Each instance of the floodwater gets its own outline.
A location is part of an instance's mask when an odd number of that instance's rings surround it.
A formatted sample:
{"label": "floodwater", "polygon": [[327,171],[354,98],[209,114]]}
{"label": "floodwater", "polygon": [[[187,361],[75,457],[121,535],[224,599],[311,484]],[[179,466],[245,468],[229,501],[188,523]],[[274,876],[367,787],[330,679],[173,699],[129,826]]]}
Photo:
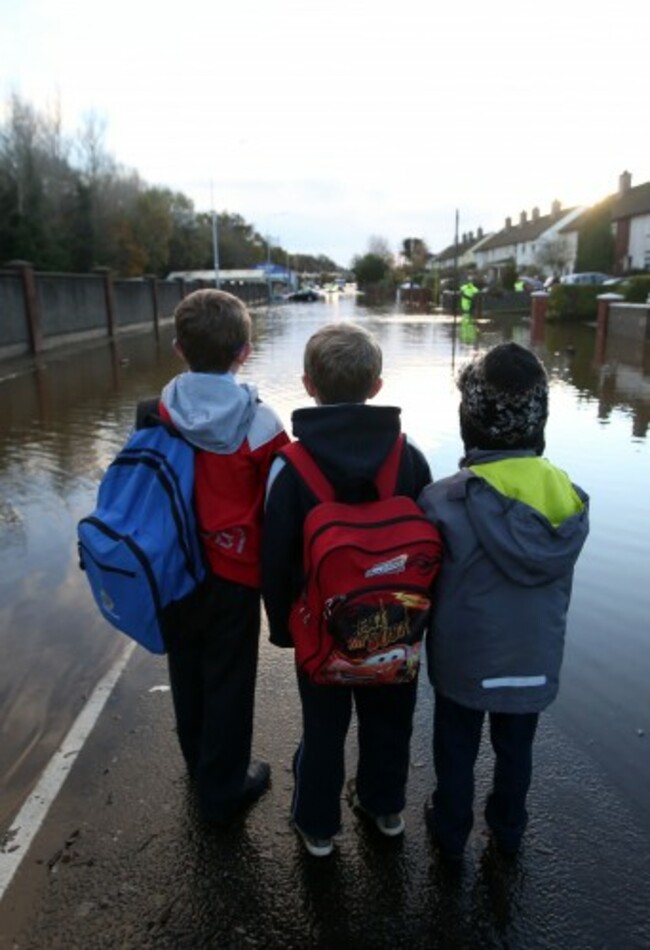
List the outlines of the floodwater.
{"label": "floodwater", "polygon": [[[576,571],[560,697],[551,710],[556,720],[598,764],[646,829],[650,823],[650,707],[647,700],[650,677],[650,520],[649,487],[650,352],[610,342],[603,365],[596,364],[594,326],[547,327],[543,339],[532,342],[529,321],[518,317],[480,321],[474,334],[460,334],[451,317],[364,308],[348,297],[320,303],[279,307],[255,314],[255,350],[241,377],[258,385],[262,397],[276,408],[289,430],[292,410],[309,403],[300,382],[304,342],[319,325],[336,319],[354,319],[376,332],[384,351],[384,388],[376,400],[402,406],[403,427],[424,450],[436,478],[453,472],[461,453],[454,379],[459,367],[476,352],[510,338],[535,349],[547,367],[551,381],[550,418],[547,429],[547,454],[592,496],[592,531]],[[124,638],[99,618],[76,559],[75,524],[92,507],[98,479],[131,428],[136,401],[155,394],[181,367],[171,348],[172,328],[166,327],[158,344],[151,333],[125,336],[113,344],[103,341],[14,363],[0,363],[0,801],[0,837],[99,679],[124,646]]]}

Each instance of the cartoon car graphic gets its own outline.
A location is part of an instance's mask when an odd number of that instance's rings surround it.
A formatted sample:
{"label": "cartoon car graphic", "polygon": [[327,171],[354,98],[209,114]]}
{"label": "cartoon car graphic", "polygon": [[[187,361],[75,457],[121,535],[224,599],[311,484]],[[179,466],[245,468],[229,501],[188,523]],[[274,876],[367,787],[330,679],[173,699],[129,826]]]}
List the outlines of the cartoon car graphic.
{"label": "cartoon car graphic", "polygon": [[377,685],[393,683],[412,679],[413,675],[419,663],[420,643],[412,645],[399,645],[360,660],[355,661],[337,652],[329,655],[326,666],[319,671],[318,680],[324,683],[352,684],[367,681]]}

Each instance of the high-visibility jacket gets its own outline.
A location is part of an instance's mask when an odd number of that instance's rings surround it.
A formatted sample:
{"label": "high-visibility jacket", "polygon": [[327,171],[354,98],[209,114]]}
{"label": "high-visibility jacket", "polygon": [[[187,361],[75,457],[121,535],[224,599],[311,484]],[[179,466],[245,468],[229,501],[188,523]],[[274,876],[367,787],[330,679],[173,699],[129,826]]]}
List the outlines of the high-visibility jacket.
{"label": "high-visibility jacket", "polygon": [[480,293],[479,289],[473,282],[469,281],[460,287],[461,301],[461,310],[465,313],[470,313],[473,308],[473,299],[476,294]]}

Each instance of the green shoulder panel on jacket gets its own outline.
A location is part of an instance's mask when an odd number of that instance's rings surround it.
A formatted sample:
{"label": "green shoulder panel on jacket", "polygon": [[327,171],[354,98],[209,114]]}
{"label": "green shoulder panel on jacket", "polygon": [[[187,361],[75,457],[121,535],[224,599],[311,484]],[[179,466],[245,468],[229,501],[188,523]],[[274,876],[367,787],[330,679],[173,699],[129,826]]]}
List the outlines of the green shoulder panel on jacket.
{"label": "green shoulder panel on jacket", "polygon": [[568,518],[581,512],[584,506],[567,474],[544,458],[534,457],[519,457],[471,466],[471,471],[486,481],[497,491],[507,497],[523,502],[541,513],[556,527]]}

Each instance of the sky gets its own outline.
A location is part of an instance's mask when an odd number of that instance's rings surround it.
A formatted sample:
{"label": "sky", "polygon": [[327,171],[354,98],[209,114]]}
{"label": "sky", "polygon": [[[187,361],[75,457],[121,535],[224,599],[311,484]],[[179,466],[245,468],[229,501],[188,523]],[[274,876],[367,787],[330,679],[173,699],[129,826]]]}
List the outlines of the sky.
{"label": "sky", "polygon": [[460,233],[497,230],[536,206],[545,215],[556,198],[566,208],[592,204],[617,190],[621,172],[630,171],[633,186],[650,181],[648,0],[622,0],[614,6],[553,0],[534,6],[511,0],[435,4],[428,0],[326,0],[196,0],[158,5],[128,0],[0,0],[0,113],[14,92],[40,110],[60,108],[64,127],[73,135],[91,113],[103,123],[105,148],[121,166],[136,170],[145,182],[184,192],[199,210],[237,213],[291,253],[325,254],[343,266],[367,251],[371,237],[382,237],[395,252],[406,237],[421,237],[435,253],[454,242],[456,211]]}

